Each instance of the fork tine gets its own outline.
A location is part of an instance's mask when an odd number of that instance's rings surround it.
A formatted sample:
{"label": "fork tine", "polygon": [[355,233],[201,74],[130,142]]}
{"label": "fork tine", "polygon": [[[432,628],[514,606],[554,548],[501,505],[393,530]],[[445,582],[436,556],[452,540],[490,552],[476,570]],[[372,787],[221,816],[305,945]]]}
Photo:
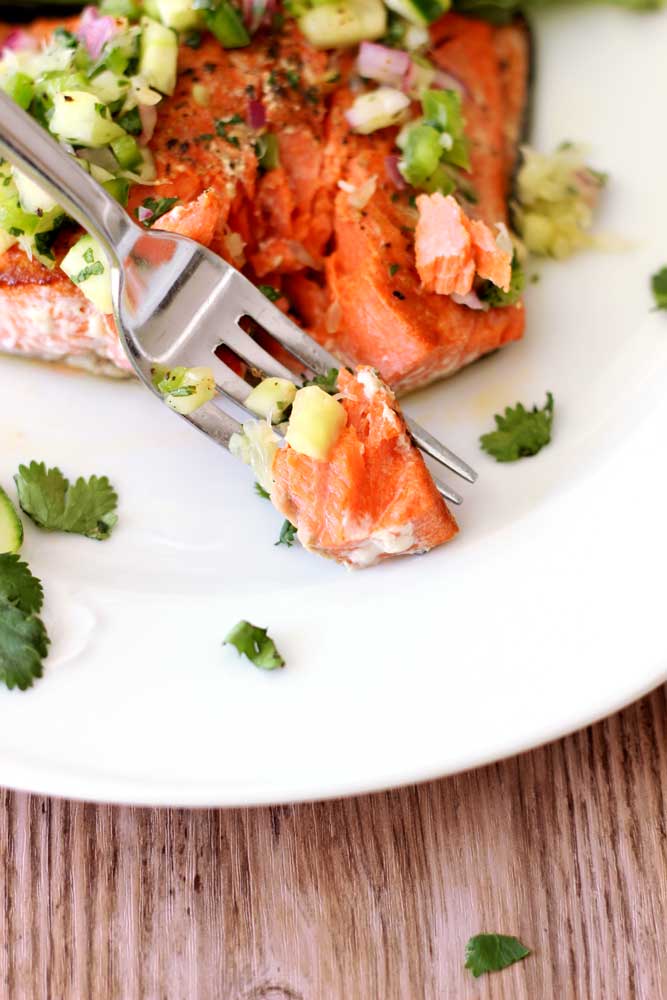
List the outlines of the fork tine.
{"label": "fork tine", "polygon": [[469,482],[474,483],[479,476],[474,469],[456,455],[411,418],[406,417],[406,423],[413,439],[420,449],[437,461]]}
{"label": "fork tine", "polygon": [[435,477],[432,478],[439,493],[446,499],[458,505],[462,504],[463,498],[459,493],[439,480]]}
{"label": "fork tine", "polygon": [[184,417],[201,431],[210,437],[223,447],[228,448],[232,434],[242,432],[241,425],[217,406],[211,401],[200,407],[191,414]]}
{"label": "fork tine", "polygon": [[295,377],[293,372],[279,362],[267,351],[257,343],[237,324],[232,324],[224,333],[220,341],[230,348],[252,368],[256,370],[261,377],[278,377],[294,381]]}

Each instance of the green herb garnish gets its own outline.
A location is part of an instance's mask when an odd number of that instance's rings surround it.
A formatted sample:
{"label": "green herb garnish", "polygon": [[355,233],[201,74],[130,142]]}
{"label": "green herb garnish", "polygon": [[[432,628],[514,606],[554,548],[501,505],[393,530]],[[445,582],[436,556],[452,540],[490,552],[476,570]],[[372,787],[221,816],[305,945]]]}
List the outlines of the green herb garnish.
{"label": "green herb garnish", "polygon": [[272,286],[264,284],[260,284],[258,287],[259,291],[272,302],[274,303],[280,298],[282,293],[279,290]]}
{"label": "green herb garnish", "polygon": [[471,971],[473,976],[478,977],[485,973],[501,970],[528,956],[531,952],[516,937],[497,934],[480,934],[470,938],[466,945],[465,956],[465,967]]}
{"label": "green herb garnish", "polygon": [[303,387],[310,386],[318,386],[330,395],[334,395],[338,391],[337,386],[337,381],[339,370],[335,368],[330,368],[326,375],[317,375],[312,379],[303,382]]}
{"label": "green herb garnish", "polygon": [[42,621],[37,616],[43,601],[43,593],[40,581],[32,575],[27,565],[19,560],[18,555],[4,554],[0,556],[0,680],[10,689],[16,687],[23,691],[30,687],[35,679],[42,676],[42,662],[48,651],[49,639]]}
{"label": "green herb garnish", "polygon": [[551,436],[554,408],[553,393],[548,392],[546,405],[540,409],[536,406],[529,411],[519,402],[514,408],[506,407],[504,415],[495,414],[496,430],[480,436],[481,448],[500,462],[509,462],[535,455],[551,441]]}
{"label": "green herb garnish", "polygon": [[503,290],[490,281],[484,279],[478,290],[478,298],[492,307],[505,307],[516,304],[522,295],[525,285],[525,273],[515,253],[512,260],[510,286],[507,292]]}
{"label": "green herb garnish", "polygon": [[[142,206],[151,212],[151,216],[141,223],[145,228],[150,228],[158,219],[164,215],[179,201],[179,197],[166,197],[158,198],[148,197],[142,202]],[[135,209],[135,215],[138,215],[138,210]]]}
{"label": "green herb garnish", "polygon": [[223,642],[224,645],[230,644],[236,647],[239,653],[246,656],[253,664],[262,669],[271,670],[285,666],[285,662],[278,651],[274,642],[268,635],[268,630],[254,625],[246,621],[242,620],[228,633]]}
{"label": "green herb garnish", "polygon": [[667,265],[654,274],[651,279],[651,286],[653,295],[655,302],[655,309],[660,310],[667,309]]}
{"label": "green herb garnish", "polygon": [[297,532],[296,526],[286,519],[283,523],[278,540],[274,545],[285,545],[286,547],[290,547],[294,544]]}
{"label": "green herb garnish", "polygon": [[262,498],[266,499],[270,499],[270,493],[258,482],[254,482],[254,490],[257,495]]}
{"label": "green herb garnish", "polygon": [[81,477],[71,484],[58,468],[47,469],[45,464],[32,461],[29,466],[21,465],[15,479],[21,508],[37,525],[46,530],[76,533],[98,540],[107,540],[118,519],[116,513],[118,498],[107,477],[92,476],[86,481]]}

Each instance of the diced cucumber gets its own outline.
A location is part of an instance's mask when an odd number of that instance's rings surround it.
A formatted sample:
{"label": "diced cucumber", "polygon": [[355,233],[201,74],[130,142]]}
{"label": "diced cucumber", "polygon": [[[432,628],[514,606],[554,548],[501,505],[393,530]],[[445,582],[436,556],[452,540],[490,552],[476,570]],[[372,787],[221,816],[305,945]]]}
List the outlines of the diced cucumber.
{"label": "diced cucumber", "polygon": [[157,389],[164,395],[165,401],[171,408],[182,415],[188,415],[212,399],[215,394],[215,381],[211,368],[205,366],[188,368],[180,366],[167,371],[157,370],[153,376],[153,381]]}
{"label": "diced cucumber", "polygon": [[175,90],[177,75],[178,41],[175,32],[156,21],[143,17],[141,23],[142,29],[139,71],[150,87],[154,88],[164,94],[171,95]]}
{"label": "diced cucumber", "polygon": [[126,134],[111,142],[111,150],[122,169],[128,170],[132,170],[141,165],[143,161],[141,151],[136,140],[131,136]]}
{"label": "diced cucumber", "polygon": [[20,204],[24,211],[30,214],[43,215],[57,207],[57,202],[37,184],[14,167],[12,171],[13,180],[18,193]]}
{"label": "diced cucumber", "polygon": [[130,183],[126,178],[114,178],[104,181],[102,185],[119,203],[126,207],[128,202]]}
{"label": "diced cucumber", "polygon": [[243,431],[240,435],[236,433],[231,436],[229,444],[229,451],[251,467],[257,481],[270,494],[273,484],[272,466],[279,447],[280,439],[267,421],[261,420],[252,420],[243,424]]}
{"label": "diced cucumber", "polygon": [[250,393],[245,402],[245,406],[259,416],[276,423],[280,422],[284,413],[292,403],[296,394],[296,386],[291,381],[281,378],[267,378],[258,384]]}
{"label": "diced cucumber", "polygon": [[295,450],[317,460],[325,460],[338,439],[347,421],[347,414],[341,403],[317,386],[309,386],[298,390],[293,401],[291,414],[286,434],[286,441]]}
{"label": "diced cucumber", "polygon": [[90,235],[85,235],[74,244],[61,262],[60,267],[80,289],[83,294],[92,302],[101,313],[109,314],[113,311],[110,274],[110,268],[100,245]]}
{"label": "diced cucumber", "polygon": [[355,100],[346,115],[347,119],[354,131],[360,134],[368,134],[379,129],[393,125],[401,120],[410,105],[410,98],[397,89],[385,86],[381,86],[371,92],[360,95]]}
{"label": "diced cucumber", "polygon": [[90,82],[89,87],[103,104],[111,104],[126,97],[130,87],[130,80],[126,77],[114,73],[110,70],[106,70],[96,75]]}
{"label": "diced cucumber", "polygon": [[335,48],[352,46],[364,40],[374,40],[384,36],[387,25],[386,8],[382,0],[336,0],[336,2],[316,7],[308,11],[299,18],[299,26],[302,32],[316,48]]}
{"label": "diced cucumber", "polygon": [[23,539],[23,525],[14,507],[5,491],[0,486],[0,553],[17,553],[20,549]]}
{"label": "diced cucumber", "polygon": [[95,148],[103,146],[124,134],[123,130],[107,116],[107,110],[93,94],[80,91],[65,91],[55,95],[53,115],[49,123],[49,130],[58,137],[73,144]]}
{"label": "diced cucumber", "polygon": [[220,0],[213,9],[203,10],[203,16],[205,25],[217,39],[224,48],[239,48],[249,45],[250,38],[238,13],[228,0]]}
{"label": "diced cucumber", "polygon": [[450,0],[385,0],[388,7],[415,25],[423,26],[432,23],[445,13],[451,6]]}
{"label": "diced cucumber", "polygon": [[27,74],[20,72],[15,72],[3,78],[0,82],[0,88],[18,104],[25,110],[29,108],[34,96],[34,85],[32,80]]}
{"label": "diced cucumber", "polygon": [[89,171],[92,177],[100,183],[102,184],[106,183],[114,178],[114,174],[105,168],[95,163],[90,163],[89,167]]}
{"label": "diced cucumber", "polygon": [[164,25],[177,31],[183,31],[198,27],[200,23],[199,11],[193,9],[192,0],[154,0],[158,17]]}
{"label": "diced cucumber", "polygon": [[57,206],[50,211],[40,215],[28,213],[21,206],[16,188],[13,183],[7,186],[3,184],[0,191],[0,230],[8,235],[2,240],[5,250],[15,242],[19,242],[25,249],[29,249],[46,267],[54,267],[54,262],[51,247],[55,234],[64,217],[61,209]]}

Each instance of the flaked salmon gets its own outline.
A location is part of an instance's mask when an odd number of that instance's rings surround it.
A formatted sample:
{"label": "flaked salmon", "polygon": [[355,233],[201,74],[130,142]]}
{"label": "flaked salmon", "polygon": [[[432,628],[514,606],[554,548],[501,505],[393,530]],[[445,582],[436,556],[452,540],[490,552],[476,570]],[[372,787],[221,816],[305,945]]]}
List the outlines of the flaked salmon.
{"label": "flaked salmon", "polygon": [[411,441],[392,392],[370,367],[361,367],[352,373],[342,368],[338,376],[339,399],[347,415],[347,422],[327,459],[321,462],[288,446],[277,450],[272,469],[274,481],[271,493],[273,504],[297,527],[299,540],[309,550],[356,568],[369,566],[392,556],[425,552],[450,540],[458,531],[456,522],[436,488],[420,453]]}

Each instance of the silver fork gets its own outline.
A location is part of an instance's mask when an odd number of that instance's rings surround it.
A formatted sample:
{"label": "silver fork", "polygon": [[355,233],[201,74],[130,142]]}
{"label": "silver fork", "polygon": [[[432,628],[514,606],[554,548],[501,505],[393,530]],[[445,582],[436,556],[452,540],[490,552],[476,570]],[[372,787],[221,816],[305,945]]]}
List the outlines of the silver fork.
{"label": "silver fork", "polygon": [[[241,425],[232,414],[256,416],[244,407],[251,386],[215,355],[216,348],[226,345],[260,377],[275,376],[302,381],[243,330],[239,321],[248,316],[294,356],[310,372],[323,375],[340,363],[281,312],[246,277],[215,254],[187,238],[137,225],[111,195],[77,164],[46,131],[0,91],[0,155],[18,167],[49,194],[102,245],[110,261],[114,312],[121,340],[140,379],[157,397],[165,399],[154,386],[151,376],[156,367],[207,366],[213,370],[218,392],[216,398],[183,418],[227,448],[232,434],[241,430]],[[417,446],[434,460],[471,483],[477,478],[474,470],[413,420],[407,417],[408,428]],[[457,505],[463,499],[455,490],[434,478],[439,493]]]}

